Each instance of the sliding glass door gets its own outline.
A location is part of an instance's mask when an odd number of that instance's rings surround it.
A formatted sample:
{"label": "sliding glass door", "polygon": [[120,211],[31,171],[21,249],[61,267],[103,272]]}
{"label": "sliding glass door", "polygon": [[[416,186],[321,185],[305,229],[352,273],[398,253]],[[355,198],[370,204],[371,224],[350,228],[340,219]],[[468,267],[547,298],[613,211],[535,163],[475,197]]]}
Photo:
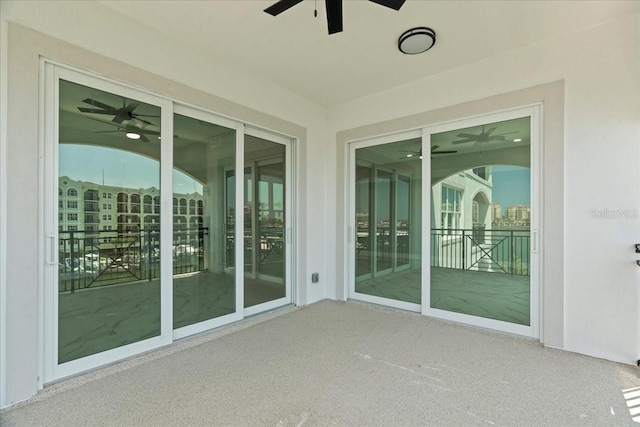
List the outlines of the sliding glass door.
{"label": "sliding glass door", "polygon": [[368,142],[362,146],[355,144],[351,148],[352,168],[352,193],[353,243],[352,263],[354,275],[351,289],[352,295],[362,300],[390,305],[413,310],[419,310],[421,299],[421,220],[420,216],[422,168],[421,155],[421,139],[419,134],[400,136],[392,142],[385,138]]}
{"label": "sliding glass door", "polygon": [[421,312],[428,315],[530,336],[538,335],[537,321],[538,189],[536,180],[539,112],[536,106],[425,128],[416,134],[408,133],[350,143],[351,270],[350,298]]}
{"label": "sliding glass door", "polygon": [[57,363],[62,364],[161,335],[161,295],[158,265],[161,233],[158,213],[161,193],[160,173],[161,151],[160,146],[161,122],[160,107],[140,101],[136,96],[112,93],[61,79],[59,83],[59,106],[57,218],[58,241],[57,248]]}
{"label": "sliding glass door", "polygon": [[238,133],[233,122],[229,122],[200,111],[176,105],[174,117],[174,134],[178,136],[173,143],[173,170],[172,174],[173,188],[172,204],[173,222],[172,250],[173,304],[173,325],[175,337],[180,337],[218,326],[235,318],[237,293],[236,274],[234,268],[227,268],[228,260],[235,258],[234,233],[235,209],[226,209],[226,197],[234,201],[237,189],[226,185],[227,180],[235,177],[233,170],[228,174],[228,168],[236,163],[236,140]]}
{"label": "sliding glass door", "polygon": [[535,271],[537,251],[535,242],[537,225],[534,179],[532,172],[532,143],[535,139],[534,111],[527,109],[522,111],[509,112],[428,129],[426,138],[434,149],[430,165],[430,183],[431,187],[429,261],[430,273],[426,290],[428,305],[422,308],[425,313],[445,318],[526,335],[535,336],[537,332],[535,325],[537,301]]}
{"label": "sliding glass door", "polygon": [[286,141],[263,132],[249,131],[244,142],[245,165],[244,172],[244,186],[245,190],[244,205],[244,302],[245,312],[252,313],[261,310],[261,307],[271,307],[285,300],[291,301],[291,290],[288,279],[290,266],[289,257],[290,252],[287,235],[289,216],[290,195],[288,181],[290,148]]}
{"label": "sliding glass door", "polygon": [[[174,340],[204,331],[292,302],[291,269],[292,246],[291,139],[175,103],[163,98],[49,64],[45,64],[45,208],[43,219],[47,239],[44,245],[44,382],[48,382],[169,344]],[[236,171],[244,169],[238,180]]]}

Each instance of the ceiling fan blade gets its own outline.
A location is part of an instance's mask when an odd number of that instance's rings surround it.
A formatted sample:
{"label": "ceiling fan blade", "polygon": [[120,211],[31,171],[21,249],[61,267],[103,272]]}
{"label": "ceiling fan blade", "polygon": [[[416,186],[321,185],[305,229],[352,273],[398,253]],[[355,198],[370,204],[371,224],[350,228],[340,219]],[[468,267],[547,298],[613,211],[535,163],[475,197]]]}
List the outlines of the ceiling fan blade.
{"label": "ceiling fan blade", "polygon": [[486,132],[483,131],[482,134],[487,136],[491,134],[497,127],[493,127],[491,128]]}
{"label": "ceiling fan blade", "polygon": [[472,142],[477,140],[475,138],[471,139],[467,138],[467,139],[457,141],[453,141],[452,144],[458,144]]}
{"label": "ceiling fan blade", "polygon": [[272,16],[276,16],[303,1],[301,0],[281,0],[264,10],[264,11]]}
{"label": "ceiling fan blade", "polygon": [[143,129],[139,129],[134,127],[136,129],[135,132],[140,134],[149,135],[159,136],[160,134],[160,132]]}
{"label": "ceiling fan blade", "polygon": [[113,117],[112,122],[119,124],[121,124],[126,120],[131,120],[131,118],[128,113],[129,112],[123,111],[122,110],[117,112],[117,114]]}
{"label": "ceiling fan blade", "polygon": [[457,137],[464,138],[472,140],[477,140],[479,136],[479,135],[464,133],[459,133],[457,136]]}
{"label": "ceiling fan blade", "polygon": [[372,2],[389,8],[393,9],[397,11],[398,10],[402,7],[405,2],[405,0],[369,0]]}
{"label": "ceiling fan blade", "polygon": [[343,0],[325,0],[326,10],[327,15],[328,33],[331,34],[337,33],[343,31],[342,1]]}
{"label": "ceiling fan blade", "polygon": [[129,104],[124,108],[124,111],[131,113],[132,112],[139,106],[139,103],[137,102],[133,102]]}
{"label": "ceiling fan blade", "polygon": [[505,139],[505,137],[501,135],[494,135],[489,137],[488,141],[504,141]]}
{"label": "ceiling fan blade", "polygon": [[132,119],[138,120],[139,121],[150,125],[155,126],[154,124],[146,120],[139,118],[139,116],[137,115],[132,115]]}
{"label": "ceiling fan blade", "polygon": [[87,104],[101,108],[109,111],[113,111],[116,109],[113,107],[108,105],[92,99],[91,98],[87,98],[82,101],[82,102]]}
{"label": "ceiling fan blade", "polygon": [[103,114],[108,115],[112,115],[115,113],[112,111],[107,111],[100,109],[86,108],[82,107],[78,107],[79,111],[84,113]]}
{"label": "ceiling fan blade", "polygon": [[518,131],[514,131],[512,132],[502,133],[495,136],[501,136],[513,134],[519,133]]}
{"label": "ceiling fan blade", "polygon": [[458,152],[454,150],[450,150],[448,151],[432,151],[431,155],[432,154],[453,154]]}
{"label": "ceiling fan blade", "polygon": [[440,147],[437,145],[433,145],[431,148],[431,152],[432,152],[438,149]]}
{"label": "ceiling fan blade", "polygon": [[144,142],[148,142],[150,141],[149,138],[146,137],[144,133],[140,133],[140,140]]}

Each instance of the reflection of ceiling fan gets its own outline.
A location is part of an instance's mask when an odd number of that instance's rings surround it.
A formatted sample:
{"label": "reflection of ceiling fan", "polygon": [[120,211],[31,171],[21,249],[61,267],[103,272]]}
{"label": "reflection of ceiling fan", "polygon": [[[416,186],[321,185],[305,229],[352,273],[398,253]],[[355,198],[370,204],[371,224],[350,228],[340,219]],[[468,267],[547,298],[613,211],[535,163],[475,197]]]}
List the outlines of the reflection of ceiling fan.
{"label": "reflection of ceiling fan", "polygon": [[[342,0],[325,0],[326,11],[327,15],[328,30],[329,34],[337,33],[343,31],[342,12]],[[280,0],[264,10],[264,11],[273,16],[276,16],[303,1],[301,0]],[[406,0],[370,0],[370,1],[395,10],[399,10]]]}
{"label": "reflection of ceiling fan", "polygon": [[[444,154],[453,154],[458,152],[456,151],[451,150],[443,151],[435,151],[440,147],[437,145],[435,145],[431,147],[431,155]],[[422,157],[422,150],[421,147],[419,151],[412,151],[400,150],[407,153],[409,153],[400,159],[403,159],[410,158],[415,156],[419,156],[420,160]]]}
{"label": "reflection of ceiling fan", "polygon": [[79,111],[85,113],[108,115],[114,115],[113,119],[111,121],[118,124],[121,124],[125,121],[135,120],[152,125],[152,123],[139,117],[157,117],[159,116],[145,115],[134,113],[134,110],[139,106],[139,102],[131,102],[127,105],[125,100],[123,99],[123,108],[116,108],[87,97],[82,102],[98,108],[77,107]]}
{"label": "reflection of ceiling fan", "polygon": [[496,126],[492,127],[485,132],[485,127],[483,124],[482,128],[482,132],[479,134],[460,133],[456,136],[464,139],[452,142],[452,144],[460,144],[464,143],[473,142],[476,144],[481,143],[487,143],[491,141],[504,141],[505,139],[504,135],[519,133],[516,131],[493,135],[492,134],[497,128]]}

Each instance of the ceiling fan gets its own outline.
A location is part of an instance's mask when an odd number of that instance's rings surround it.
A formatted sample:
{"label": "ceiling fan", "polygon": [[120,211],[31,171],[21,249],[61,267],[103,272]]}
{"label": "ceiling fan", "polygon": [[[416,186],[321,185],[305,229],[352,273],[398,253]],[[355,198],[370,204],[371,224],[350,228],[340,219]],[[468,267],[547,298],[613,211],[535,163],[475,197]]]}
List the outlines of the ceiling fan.
{"label": "ceiling fan", "polygon": [[[329,34],[337,33],[343,31],[342,6],[342,0],[325,0],[326,11],[327,15],[328,30]],[[303,1],[304,0],[280,0],[263,11],[273,16],[276,16]],[[370,1],[395,10],[399,10],[405,2],[405,0],[368,0]]]}
{"label": "ceiling fan", "polygon": [[463,139],[456,141],[452,141],[452,144],[460,144],[464,143],[473,142],[476,144],[483,143],[487,143],[491,141],[505,141],[505,135],[519,133],[516,131],[493,135],[492,133],[497,129],[497,126],[492,127],[485,131],[485,127],[483,124],[481,133],[477,135],[468,133],[460,133],[456,136]]}
{"label": "ceiling fan", "polygon": [[[453,154],[458,152],[454,150],[435,151],[440,147],[437,145],[435,145],[431,147],[431,155],[446,154]],[[419,151],[412,151],[400,150],[407,153],[410,153],[401,158],[402,159],[410,158],[415,156],[417,155],[421,160],[422,156],[422,150],[421,147]]]}
{"label": "ceiling fan", "polygon": [[118,124],[122,124],[124,121],[137,120],[147,124],[152,125],[154,124],[150,122],[139,117],[157,117],[159,116],[148,115],[144,115],[133,112],[139,106],[139,102],[130,102],[128,105],[123,98],[123,108],[116,108],[98,101],[90,98],[86,98],[82,102],[97,108],[78,107],[79,112],[106,115],[112,115],[114,116],[111,121]]}

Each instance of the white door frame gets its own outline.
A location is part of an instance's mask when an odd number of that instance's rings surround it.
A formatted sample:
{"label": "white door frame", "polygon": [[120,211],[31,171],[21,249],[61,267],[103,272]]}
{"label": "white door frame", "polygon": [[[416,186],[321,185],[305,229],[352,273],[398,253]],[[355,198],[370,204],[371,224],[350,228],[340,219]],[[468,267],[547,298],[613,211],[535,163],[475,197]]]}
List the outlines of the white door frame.
{"label": "white door frame", "polygon": [[[45,61],[43,156],[44,160],[43,189],[43,239],[44,243],[42,268],[43,272],[43,314],[41,323],[43,331],[43,383],[49,382],[157,348],[171,343],[172,339],[171,239],[172,233],[172,221],[161,221],[160,254],[161,259],[160,282],[160,335],[61,364],[57,364],[58,356],[58,292],[57,288],[58,262],[58,205],[56,201],[58,194],[59,80],[62,79],[114,94],[138,100],[161,108],[161,139],[171,141],[173,133],[172,103],[166,99],[69,69]],[[172,162],[172,144],[161,144],[160,181],[160,188],[171,188]],[[163,191],[161,195],[161,218],[171,218],[172,192]]]}
{"label": "white door frame", "polygon": [[[270,310],[289,304],[295,301],[293,293],[292,280],[293,274],[294,228],[292,224],[295,224],[292,215],[294,211],[293,204],[294,203],[293,190],[294,175],[293,168],[293,139],[264,130],[247,126],[245,129],[245,135],[252,136],[285,146],[285,222],[284,226],[285,270],[284,278],[285,284],[285,296],[280,298],[242,309],[245,316],[250,316],[262,312]],[[236,166],[236,170],[244,171],[245,166],[243,161],[242,167]],[[242,265],[242,278],[244,281],[244,259]],[[240,180],[236,179],[244,187],[244,177]],[[240,303],[244,304],[244,298],[242,298]],[[244,202],[244,192],[241,201]],[[243,207],[242,209],[236,212],[243,212]]]}
{"label": "white door frame", "polygon": [[[542,275],[541,253],[543,232],[541,215],[543,211],[541,194],[542,190],[542,104],[533,104],[512,109],[426,126],[415,130],[348,142],[346,153],[348,157],[347,167],[348,209],[347,235],[348,271],[348,287],[346,297],[396,308],[420,312],[424,315],[535,338],[540,338],[541,306],[541,288],[540,279]],[[356,149],[422,137],[422,153],[430,153],[430,138],[432,134],[458,129],[518,118],[530,117],[531,123],[530,165],[531,175],[531,212],[530,311],[530,326],[522,325],[430,308],[430,280],[431,268],[430,264],[431,206],[431,165],[430,156],[422,156],[422,293],[421,304],[413,304],[355,292],[355,245],[357,228],[355,222],[355,187]]]}
{"label": "white door frame", "polygon": [[[189,325],[173,330],[173,340],[175,340],[199,333],[231,323],[243,319],[242,310],[241,297],[243,294],[243,276],[241,271],[236,268],[234,277],[235,293],[235,312]],[[235,163],[243,162],[244,150],[244,125],[239,122],[218,116],[207,111],[184,105],[176,102],[173,107],[173,113],[178,114],[223,127],[235,130]],[[235,254],[236,262],[243,259],[243,250],[238,248],[242,248],[242,238],[239,242],[237,237],[238,227],[242,230],[244,218],[242,215],[236,215],[236,228],[233,232],[237,235],[234,240],[235,246]],[[242,186],[238,187],[238,180],[236,179],[235,195],[242,194],[238,192],[243,190]],[[236,197],[236,212],[242,212],[242,210],[238,211],[238,205],[242,206],[242,200],[238,203],[239,197]]]}
{"label": "white door frame", "polygon": [[[422,251],[423,255],[422,270],[423,277],[422,284],[422,313],[434,317],[530,337],[539,338],[540,270],[539,254],[541,230],[541,173],[542,169],[541,160],[541,105],[532,105],[499,112],[462,119],[442,124],[425,127],[423,131],[423,150],[430,147],[430,140],[432,134],[491,123],[526,117],[530,117],[531,123],[530,159],[531,187],[531,209],[530,228],[531,232],[530,289],[530,326],[522,325],[443,310],[431,308],[430,303],[431,252],[430,237],[430,223],[431,205],[429,197],[423,197],[423,224],[427,225],[423,230]],[[429,159],[423,157],[423,188],[431,189],[431,163]]]}
{"label": "white door frame", "polygon": [[[349,193],[348,212],[348,229],[347,238],[348,269],[349,273],[348,280],[348,298],[351,298],[370,303],[387,306],[409,311],[420,312],[421,308],[420,304],[417,304],[375,296],[357,292],[355,288],[356,283],[356,279],[355,275],[356,271],[355,242],[357,241],[357,225],[355,221],[356,214],[355,209],[356,179],[356,149],[402,141],[410,139],[416,139],[421,137],[421,130],[413,130],[396,134],[388,135],[362,140],[350,142],[348,145],[348,174],[347,174]],[[373,270],[375,262],[372,266],[372,274],[376,274]]]}

